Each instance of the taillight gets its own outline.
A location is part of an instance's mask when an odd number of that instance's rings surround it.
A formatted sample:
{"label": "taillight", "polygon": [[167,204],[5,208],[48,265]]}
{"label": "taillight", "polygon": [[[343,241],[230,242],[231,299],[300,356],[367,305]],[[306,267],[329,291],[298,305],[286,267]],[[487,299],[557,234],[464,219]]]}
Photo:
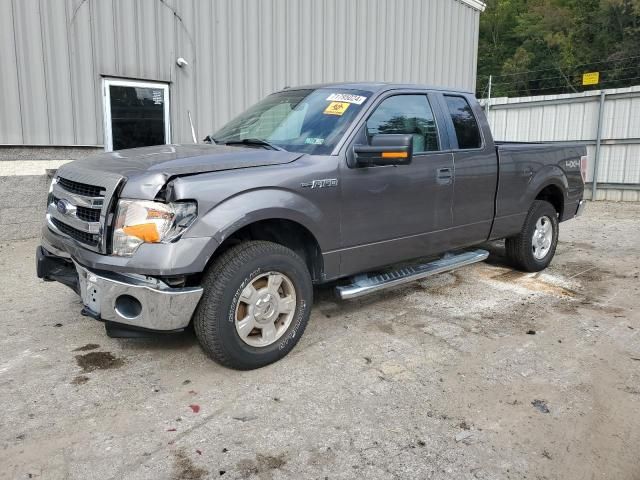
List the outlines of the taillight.
{"label": "taillight", "polygon": [[586,182],[587,174],[587,156],[581,156],[580,161],[580,170],[583,182]]}

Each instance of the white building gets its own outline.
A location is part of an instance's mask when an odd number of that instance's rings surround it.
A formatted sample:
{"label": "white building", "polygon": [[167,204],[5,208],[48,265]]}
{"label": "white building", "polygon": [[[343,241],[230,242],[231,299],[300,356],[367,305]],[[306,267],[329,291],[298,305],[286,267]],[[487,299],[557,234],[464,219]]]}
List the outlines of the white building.
{"label": "white building", "polygon": [[0,190],[0,240],[33,236],[38,232],[48,169],[56,169],[62,162],[85,156],[92,151],[148,144],[192,142],[190,114],[199,140],[267,94],[287,86],[338,81],[386,81],[442,85],[473,90],[475,85],[479,16],[485,5],[479,0],[193,0],[0,0]]}

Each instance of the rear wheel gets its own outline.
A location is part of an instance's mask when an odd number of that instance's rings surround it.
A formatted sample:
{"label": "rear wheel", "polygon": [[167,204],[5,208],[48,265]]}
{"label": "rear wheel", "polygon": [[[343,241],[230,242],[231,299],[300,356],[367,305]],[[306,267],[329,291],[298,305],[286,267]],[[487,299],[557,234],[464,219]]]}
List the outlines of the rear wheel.
{"label": "rear wheel", "polygon": [[305,328],[309,317],[313,294],[311,278],[304,262],[295,252],[279,244],[263,241],[250,241],[229,249],[216,260],[206,273],[203,283],[204,293],[194,316],[194,327],[201,346],[212,359],[227,367],[246,370],[261,367],[278,360],[286,355],[297,343]]}
{"label": "rear wheel", "polygon": [[558,240],[559,226],[558,217],[555,209],[550,203],[540,200],[535,200],[528,213],[521,231],[518,235],[506,239],[505,243],[507,258],[518,268],[525,271],[534,272],[542,270],[548,266],[554,256]]}

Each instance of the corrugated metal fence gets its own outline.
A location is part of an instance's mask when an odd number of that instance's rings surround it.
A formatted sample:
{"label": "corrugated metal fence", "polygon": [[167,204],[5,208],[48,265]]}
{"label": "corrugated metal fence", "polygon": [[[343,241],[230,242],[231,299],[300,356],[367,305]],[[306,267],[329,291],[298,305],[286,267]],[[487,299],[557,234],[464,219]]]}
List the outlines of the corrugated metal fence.
{"label": "corrugated metal fence", "polygon": [[490,100],[488,117],[495,139],[506,141],[583,142],[587,144],[589,160],[587,181],[589,185],[588,198],[592,198],[591,186],[596,178],[595,200],[640,201],[640,86],[626,88],[568,94],[512,98],[494,98]]}

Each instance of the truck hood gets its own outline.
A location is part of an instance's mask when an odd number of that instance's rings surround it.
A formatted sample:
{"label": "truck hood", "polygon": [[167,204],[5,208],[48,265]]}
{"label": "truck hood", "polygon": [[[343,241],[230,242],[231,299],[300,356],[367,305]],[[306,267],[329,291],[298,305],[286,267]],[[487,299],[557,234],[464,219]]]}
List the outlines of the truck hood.
{"label": "truck hood", "polygon": [[237,146],[224,146],[201,144],[193,145],[163,145],[137,148],[97,154],[68,164],[72,167],[119,174],[126,178],[132,177],[144,172],[157,173],[162,173],[168,176],[173,176],[233,169],[289,163],[303,155],[298,153],[269,150],[262,148],[248,148]]}
{"label": "truck hood", "polygon": [[67,172],[80,173],[84,171],[90,172],[92,176],[102,173],[110,177],[118,176],[127,180],[122,195],[131,198],[153,198],[158,191],[171,177],[226,170],[284,164],[292,162],[301,157],[302,153],[271,150],[261,148],[199,144],[187,145],[171,144],[130,149],[101,153],[63,165],[58,171],[62,177]]}

